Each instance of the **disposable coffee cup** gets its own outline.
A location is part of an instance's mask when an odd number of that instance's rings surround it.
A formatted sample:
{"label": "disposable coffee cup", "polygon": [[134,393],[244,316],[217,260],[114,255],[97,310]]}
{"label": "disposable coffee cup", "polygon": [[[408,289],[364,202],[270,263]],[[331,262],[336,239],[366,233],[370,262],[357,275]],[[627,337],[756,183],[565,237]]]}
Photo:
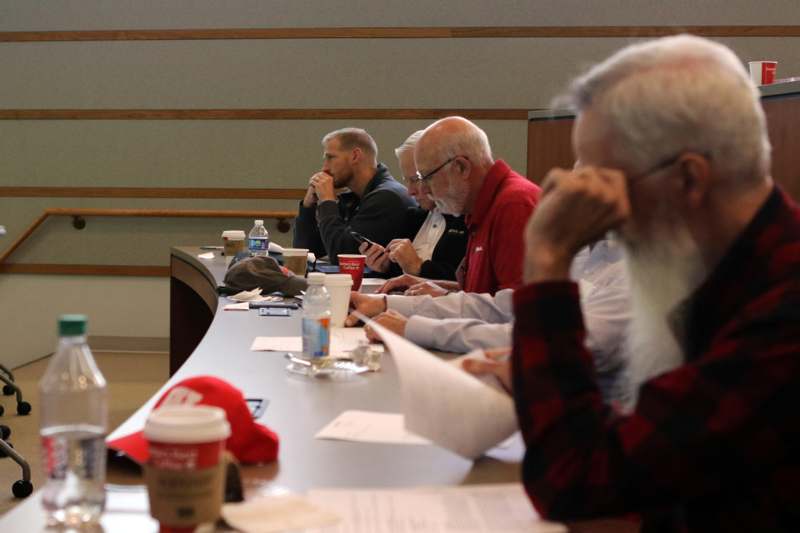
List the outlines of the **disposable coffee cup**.
{"label": "disposable coffee cup", "polygon": [[308,249],[294,248],[285,248],[283,251],[283,266],[290,270],[298,276],[304,277],[306,275],[308,260]]}
{"label": "disposable coffee cup", "polygon": [[223,457],[226,439],[230,436],[230,429],[224,409],[203,405],[192,406],[182,405],[159,407],[149,415],[144,430],[144,436],[149,448],[149,458],[144,467],[144,475],[148,493],[151,514],[164,527],[177,530],[195,527],[200,524],[215,522],[219,518],[223,499],[226,466]]}
{"label": "disposable coffee cup", "polygon": [[350,274],[341,274],[328,274],[325,279],[325,286],[330,295],[331,301],[331,327],[343,327],[348,313],[351,289],[353,284],[352,278]]}
{"label": "disposable coffee cup", "polygon": [[246,249],[245,232],[241,230],[228,230],[222,232],[223,246],[223,255],[231,257],[235,256],[238,252],[244,252]]}
{"label": "disposable coffee cup", "polygon": [[777,66],[777,61],[749,61],[750,76],[754,84],[759,85],[768,85],[775,82]]}
{"label": "disposable coffee cup", "polygon": [[358,254],[338,254],[339,270],[340,273],[349,274],[351,275],[353,282],[352,290],[359,291],[362,281],[365,264],[366,256]]}

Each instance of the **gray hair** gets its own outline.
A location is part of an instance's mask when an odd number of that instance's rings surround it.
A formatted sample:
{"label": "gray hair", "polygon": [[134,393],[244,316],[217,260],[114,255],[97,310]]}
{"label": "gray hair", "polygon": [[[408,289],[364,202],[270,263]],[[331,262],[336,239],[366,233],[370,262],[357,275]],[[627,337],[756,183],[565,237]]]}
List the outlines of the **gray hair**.
{"label": "gray hair", "polygon": [[722,44],[690,35],[679,35],[631,45],[598,64],[573,82],[566,100],[578,113],[591,108],[607,126],[612,139],[614,160],[633,172],[643,172],[655,165],[686,150],[707,154],[717,172],[737,183],[751,182],[769,175],[770,149],[764,114],[759,101],[759,94],[737,56]]}
{"label": "gray hair", "polygon": [[418,130],[411,134],[399,147],[395,148],[394,152],[398,160],[402,154],[413,150],[417,142],[424,132],[424,130]]}
{"label": "gray hair", "polygon": [[325,135],[322,140],[323,146],[333,139],[338,139],[343,150],[350,150],[358,148],[368,156],[377,162],[378,150],[377,145],[374,140],[364,129],[350,127],[333,131]]}

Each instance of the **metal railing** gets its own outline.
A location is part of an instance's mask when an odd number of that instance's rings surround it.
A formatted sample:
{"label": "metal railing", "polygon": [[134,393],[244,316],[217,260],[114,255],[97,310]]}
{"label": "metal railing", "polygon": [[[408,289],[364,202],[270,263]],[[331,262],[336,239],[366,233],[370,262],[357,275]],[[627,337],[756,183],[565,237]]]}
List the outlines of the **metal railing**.
{"label": "metal railing", "polygon": [[86,217],[140,217],[181,218],[240,218],[275,219],[278,223],[278,231],[284,233],[289,231],[290,227],[289,221],[297,216],[294,211],[280,211],[274,210],[266,211],[244,210],[231,211],[213,210],[144,209],[111,209],[89,208],[47,208],[0,256],[0,264],[2,264],[34,233],[36,229],[50,217],[55,216],[69,216],[73,218],[73,226],[78,230],[86,226]]}

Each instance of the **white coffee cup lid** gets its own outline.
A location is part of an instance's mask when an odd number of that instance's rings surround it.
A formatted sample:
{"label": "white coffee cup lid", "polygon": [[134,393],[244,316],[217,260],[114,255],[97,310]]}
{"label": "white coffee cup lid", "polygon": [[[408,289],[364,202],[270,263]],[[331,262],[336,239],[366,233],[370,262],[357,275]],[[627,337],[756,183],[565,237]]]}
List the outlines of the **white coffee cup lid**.
{"label": "white coffee cup lid", "polygon": [[149,415],[144,428],[144,436],[147,441],[185,444],[211,442],[227,439],[231,433],[230,427],[224,410],[218,407],[203,405],[181,405],[179,406],[164,406],[154,410]]}
{"label": "white coffee cup lid", "polygon": [[352,286],[353,282],[352,276],[347,273],[343,274],[328,274],[325,279],[325,286],[334,286],[338,287],[343,286]]}
{"label": "white coffee cup lid", "polygon": [[296,248],[284,248],[283,252],[283,256],[288,257],[295,257],[299,256],[304,257],[308,255],[308,249]]}
{"label": "white coffee cup lid", "polygon": [[245,232],[242,230],[228,230],[222,232],[222,238],[230,240],[245,240]]}

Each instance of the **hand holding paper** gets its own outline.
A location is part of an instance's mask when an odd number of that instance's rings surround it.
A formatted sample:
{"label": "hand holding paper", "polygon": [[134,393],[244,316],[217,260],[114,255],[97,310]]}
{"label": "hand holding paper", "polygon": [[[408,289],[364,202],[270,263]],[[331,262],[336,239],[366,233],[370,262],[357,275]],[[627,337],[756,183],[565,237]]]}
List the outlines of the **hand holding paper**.
{"label": "hand holding paper", "polygon": [[370,322],[371,326],[382,339],[388,350],[392,353],[400,378],[403,411],[405,418],[406,429],[458,454],[468,458],[475,458],[509,437],[518,429],[512,398],[508,394],[499,391],[451,364],[442,360],[374,322]]}

